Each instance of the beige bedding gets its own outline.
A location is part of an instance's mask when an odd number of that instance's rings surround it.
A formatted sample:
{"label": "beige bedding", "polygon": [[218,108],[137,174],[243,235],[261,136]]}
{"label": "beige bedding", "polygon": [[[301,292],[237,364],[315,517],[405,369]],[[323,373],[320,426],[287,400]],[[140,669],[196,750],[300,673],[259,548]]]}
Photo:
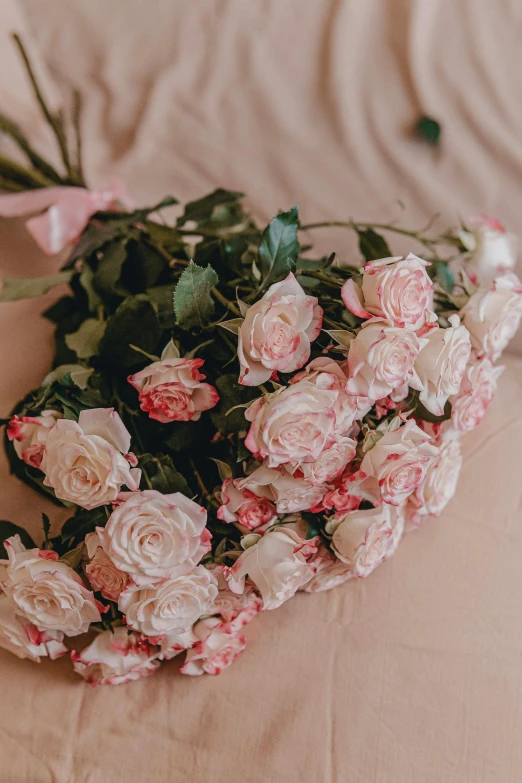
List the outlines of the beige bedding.
{"label": "beige bedding", "polygon": [[[522,158],[522,6],[515,0],[151,0],[23,0],[1,1],[0,34],[28,23],[51,84],[68,91],[74,85],[84,92],[87,165],[95,185],[118,173],[141,204],[170,192],[186,200],[218,185],[247,191],[252,209],[263,219],[298,201],[305,218],[396,219],[415,228],[439,211],[441,226],[461,215],[491,212],[520,234]],[[522,360],[509,356],[498,397],[483,426],[465,440],[466,459],[458,494],[444,515],[405,539],[397,555],[369,579],[326,594],[299,597],[275,612],[263,614],[247,631],[251,644],[242,658],[221,677],[192,679],[177,674],[175,662],[150,679],[126,686],[94,690],[74,677],[67,661],[36,666],[0,652],[0,782],[13,783],[118,783],[122,781],[192,783],[520,783],[522,779]],[[0,310],[0,415],[43,377],[51,357],[51,326],[38,317],[44,300],[3,305]],[[0,273],[43,275],[58,263],[37,253],[19,222],[0,223]],[[8,42],[0,42],[0,107],[31,123],[33,136],[47,144]],[[2,455],[0,516],[38,528],[42,501],[8,475]],[[412,139],[409,130],[420,113],[433,114],[444,126],[440,151]],[[354,251],[352,241],[339,232],[319,241],[348,259]]]}

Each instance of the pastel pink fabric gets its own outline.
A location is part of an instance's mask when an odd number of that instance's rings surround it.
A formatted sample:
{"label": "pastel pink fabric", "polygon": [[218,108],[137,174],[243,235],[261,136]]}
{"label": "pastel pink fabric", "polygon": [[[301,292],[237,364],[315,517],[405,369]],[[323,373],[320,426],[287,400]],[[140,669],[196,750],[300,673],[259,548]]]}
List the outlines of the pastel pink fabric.
{"label": "pastel pink fabric", "polygon": [[[456,497],[440,517],[405,538],[396,555],[365,580],[354,580],[332,592],[298,596],[275,612],[262,613],[245,631],[250,644],[237,662],[219,677],[183,677],[175,660],[152,677],[125,686],[92,688],[74,674],[69,660],[36,665],[0,651],[0,780],[10,783],[122,783],[146,781],[200,783],[522,783],[522,489],[522,360],[511,354],[495,400],[479,429],[464,438],[464,465]],[[521,235],[522,112],[520,54],[521,7],[519,0],[316,0],[205,0],[204,4],[179,0],[89,0],[24,0],[23,6],[41,52],[62,90],[79,87],[84,94],[86,168],[94,185],[120,175],[139,204],[147,204],[169,192],[181,199],[194,198],[219,185],[247,191],[252,209],[263,220],[298,201],[304,219],[398,219],[414,229],[440,211],[439,228],[455,221],[458,216],[486,212]],[[54,297],[0,305],[0,416],[40,380],[50,367],[52,327],[38,315]],[[20,220],[0,222],[0,274],[39,276],[56,270],[58,261],[39,252]],[[3,454],[0,458],[0,516],[39,531],[42,509],[57,524],[69,514],[46,503],[8,474]],[[0,39],[0,108],[35,118],[18,69]],[[444,133],[439,151],[413,139],[409,130],[421,112],[440,119]],[[344,260],[358,258],[355,241],[342,231],[319,237],[320,250],[337,249]],[[0,35],[23,21],[14,0],[3,0]],[[36,120],[30,130],[45,145],[50,141]],[[399,241],[397,251],[422,250]]]}
{"label": "pastel pink fabric", "polygon": [[108,210],[112,208],[118,208],[118,203],[130,209],[134,206],[121,180],[113,180],[98,191],[90,191],[84,188],[70,187],[58,187],[38,189],[26,192],[0,195],[0,217],[17,217],[35,213],[43,213],[27,220],[26,227],[42,250],[48,254],[57,254],[78,238],[88,223],[91,216],[98,211]]}

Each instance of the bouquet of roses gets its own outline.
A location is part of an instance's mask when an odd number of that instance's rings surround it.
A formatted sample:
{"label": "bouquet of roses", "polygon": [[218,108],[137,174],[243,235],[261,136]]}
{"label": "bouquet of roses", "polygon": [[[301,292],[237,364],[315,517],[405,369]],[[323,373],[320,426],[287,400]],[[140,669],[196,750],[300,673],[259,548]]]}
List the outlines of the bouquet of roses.
{"label": "bouquet of roses", "polygon": [[[296,208],[280,213],[261,230],[243,207],[240,193],[220,189],[179,209],[177,220],[165,219],[164,210],[177,202],[169,197],[150,208],[135,208],[119,182],[97,190],[87,189],[79,157],[70,152],[63,116],[50,113],[36,84],[37,94],[62,153],[63,173],[39,156],[16,125],[0,115],[0,129],[11,136],[27,158],[27,166],[0,157],[0,215],[32,214],[26,225],[38,244],[50,254],[69,249],[61,272],[46,278],[3,279],[1,302],[40,295],[65,282],[70,289],[43,314],[56,325],[54,368],[6,419],[6,447],[12,471],[37,491],[71,511],[61,530],[43,513],[42,542],[34,543],[26,530],[6,521],[0,524],[0,645],[25,658],[57,657],[69,651],[77,672],[90,682],[117,684],[152,674],[163,661],[185,653],[182,674],[220,673],[245,649],[244,627],[262,610],[273,610],[300,591],[317,592],[368,575],[395,552],[405,531],[440,513],[454,492],[461,463],[460,436],[479,424],[494,394],[501,367],[496,364],[522,317],[522,285],[514,274],[515,241],[496,221],[481,217],[438,236],[394,226],[342,221],[302,225]],[[340,225],[357,234],[360,253],[351,258],[315,257],[306,241],[314,228]],[[407,235],[423,255],[393,256],[384,236]],[[91,637],[78,646],[73,639],[89,631]]]}

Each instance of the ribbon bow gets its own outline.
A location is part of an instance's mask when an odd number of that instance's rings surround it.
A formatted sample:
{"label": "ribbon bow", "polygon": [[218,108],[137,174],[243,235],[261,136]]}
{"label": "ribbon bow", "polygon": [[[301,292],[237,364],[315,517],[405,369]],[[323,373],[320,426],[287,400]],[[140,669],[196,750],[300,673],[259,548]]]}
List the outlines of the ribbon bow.
{"label": "ribbon bow", "polygon": [[78,239],[92,215],[99,211],[118,208],[122,205],[131,210],[135,205],[127,194],[124,184],[119,180],[111,180],[102,189],[91,191],[83,188],[63,186],[33,190],[21,193],[0,195],[0,217],[17,217],[39,212],[43,213],[27,220],[26,226],[40,248],[47,254],[57,254],[69,244]]}

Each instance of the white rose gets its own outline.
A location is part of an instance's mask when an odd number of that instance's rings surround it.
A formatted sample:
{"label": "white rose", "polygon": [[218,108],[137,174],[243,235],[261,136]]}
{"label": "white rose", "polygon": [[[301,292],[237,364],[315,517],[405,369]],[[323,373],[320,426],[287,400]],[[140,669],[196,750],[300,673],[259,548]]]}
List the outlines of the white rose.
{"label": "white rose", "polygon": [[206,526],[207,514],[206,510],[180,493],[164,495],[154,490],[145,490],[139,493],[133,493],[113,511],[105,527],[96,529],[96,537],[89,538],[88,545],[89,556],[93,556],[97,546],[101,546],[116,568],[130,575],[135,584],[147,584],[153,581],[177,576],[193,569],[210,548],[211,534]]}
{"label": "white rose", "polygon": [[203,674],[218,675],[235,661],[244,650],[246,646],[246,638],[240,633],[232,629],[217,618],[213,617],[198,622],[194,628],[194,633],[197,638],[196,644],[187,651],[185,663],[180,670],[182,674],[197,676]]}
{"label": "white rose", "polygon": [[289,527],[278,527],[267,532],[254,544],[244,551],[229,571],[228,582],[231,590],[240,594],[245,588],[245,579],[247,575],[260,591],[263,601],[263,610],[276,609],[294,595],[299,588],[309,580],[313,573],[303,552],[310,544]]}
{"label": "white rose", "polygon": [[218,593],[212,609],[213,614],[219,616],[232,630],[239,630],[253,620],[259,612],[262,606],[262,601],[252,585],[246,585],[243,593],[239,595],[231,591],[225,576],[227,568],[220,564],[211,564],[207,567],[217,579]]}
{"label": "white rose", "polygon": [[256,530],[272,523],[278,516],[273,502],[274,495],[270,486],[272,479],[272,471],[268,472],[259,468],[250,475],[244,478],[238,479],[227,478],[223,483],[220,495],[222,504],[218,510],[217,515],[220,520],[229,523],[238,522],[245,527],[251,530]]}
{"label": "white rose", "polygon": [[399,507],[423,481],[429,466],[438,453],[438,449],[430,443],[431,437],[419,428],[412,420],[408,420],[404,425],[392,431],[387,431],[365,455],[361,464],[361,470],[368,478],[365,484],[368,491],[374,491],[376,501],[381,497],[384,502]]}
{"label": "white rose", "polygon": [[88,682],[94,685],[116,685],[134,681],[153,674],[160,665],[159,661],[155,656],[155,652],[147,642],[137,634],[131,633],[124,627],[115,627],[113,631],[107,630],[100,633],[91,644],[79,653],[73,651],[71,655],[75,671],[79,674]]}
{"label": "white rose", "polygon": [[123,484],[132,490],[138,490],[141,470],[131,468],[129,464],[136,464],[134,456],[129,454],[130,436],[118,414],[112,409],[90,409],[81,412],[77,423],[66,419],[59,420],[49,432],[41,466],[45,475],[44,484],[53,488],[57,498],[74,503],[87,509],[114,502]]}
{"label": "white rose", "polygon": [[274,372],[292,372],[301,367],[307,362],[310,355],[310,343],[318,337],[321,329],[323,311],[316,297],[306,295],[294,276],[291,272],[284,281],[273,284],[259,301],[248,309],[238,335],[238,355],[241,367],[241,372],[239,382],[244,385],[257,386],[268,380]]}
{"label": "white rose", "polygon": [[406,258],[392,257],[368,262],[364,267],[361,288],[351,278],[343,285],[341,293],[346,308],[361,318],[369,318],[373,316],[387,320],[391,325],[422,333],[429,330],[437,319],[433,309],[433,285],[425,270],[428,262],[410,253]]}
{"label": "white rose", "polygon": [[500,274],[512,272],[516,265],[518,246],[518,238],[515,234],[506,232],[505,228],[496,220],[485,216],[478,218],[473,218],[468,221],[472,232],[462,232],[460,236],[470,253],[466,263],[467,270],[471,278],[482,285],[488,285]]}
{"label": "white rose", "polygon": [[450,396],[458,393],[462,379],[471,355],[470,335],[466,327],[460,324],[460,319],[456,314],[449,317],[450,327],[444,329],[439,328],[429,334],[427,338],[427,343],[420,352],[415,364],[415,368],[422,384],[422,390],[419,397],[426,409],[437,416],[443,415],[446,402]]}
{"label": "white rose", "polygon": [[75,636],[86,632],[92,622],[100,622],[101,618],[93,593],[85,588],[81,579],[76,572],[64,563],[59,561],[56,553],[37,549],[26,550],[17,534],[4,542],[8,553],[9,563],[2,563],[3,567],[0,571],[0,584],[5,593],[25,618],[43,632],[62,632],[69,636]]}
{"label": "white rose", "polygon": [[309,463],[303,463],[300,467],[300,471],[305,479],[315,486],[322,486],[332,481],[341,475],[349,462],[352,460],[356,452],[356,441],[350,438],[340,438],[338,441],[321,453],[315,462]]}
{"label": "white rose", "polygon": [[7,596],[0,594],[0,647],[5,649],[21,658],[28,658],[35,662],[40,662],[41,657],[49,657],[53,660],[67,653],[67,649],[62,641],[63,633],[55,631],[42,632],[25,618]]}
{"label": "white rose", "polygon": [[462,457],[459,439],[450,430],[442,440],[438,456],[429,466],[422,484],[417,489],[408,499],[407,512],[409,522],[415,525],[421,524],[422,518],[429,515],[438,516],[453,496],[455,492],[462,463]]}
{"label": "white rose", "polygon": [[489,290],[480,289],[472,295],[462,311],[463,323],[470,332],[472,345],[481,356],[486,356],[494,362],[498,359],[518,329],[522,315],[522,284],[514,274],[508,274],[495,278]]}
{"label": "white rose", "polygon": [[48,432],[62,415],[52,410],[45,410],[37,417],[25,416],[20,417],[16,415],[12,417],[8,424],[6,432],[8,439],[13,442],[14,448],[17,456],[30,466],[37,468],[41,467]]}
{"label": "white rose", "polygon": [[404,526],[404,519],[402,511],[384,503],[380,508],[352,511],[332,523],[335,527],[332,538],[332,546],[336,555],[341,561],[350,566],[353,575],[362,578],[366,577],[376,569],[381,563],[395,552],[403,532]]}
{"label": "white rose", "polygon": [[335,588],[355,577],[355,573],[350,565],[341,561],[336,557],[325,547],[322,544],[316,555],[309,563],[314,575],[307,583],[300,588],[303,592],[314,593],[330,590]]}
{"label": "white rose", "polygon": [[452,405],[452,414],[451,421],[456,430],[460,432],[466,432],[475,428],[482,420],[495,394],[498,379],[504,370],[504,366],[494,366],[487,357],[479,361],[474,361],[468,365],[462,381],[458,395],[449,399]]}
{"label": "white rose", "polygon": [[245,416],[251,424],[245,443],[248,449],[261,458],[268,457],[268,467],[274,467],[286,463],[297,463],[315,461],[321,452],[335,441],[335,414],[333,407],[339,395],[338,390],[322,389],[308,380],[302,380],[295,384],[278,390],[254,401],[246,411]]}
{"label": "white rose", "polygon": [[335,433],[340,436],[349,434],[355,420],[363,418],[371,409],[373,402],[365,396],[348,395],[345,390],[349,375],[348,361],[336,361],[330,358],[321,356],[312,360],[303,371],[295,375],[289,382],[293,384],[305,379],[315,384],[319,388],[335,391],[339,394],[332,408],[335,415]]}
{"label": "white rose", "polygon": [[415,362],[421,349],[427,344],[427,338],[420,338],[412,331],[388,325],[382,321],[372,320],[365,324],[350,343],[348,356],[349,378],[346,385],[346,391],[350,394],[368,397],[372,400],[379,400],[391,394],[393,390],[407,386],[421,391],[422,385],[415,370]]}
{"label": "white rose", "polygon": [[129,627],[148,636],[155,637],[167,635],[172,636],[185,632],[202,616],[210,612],[218,592],[215,577],[204,566],[198,566],[189,573],[146,586],[132,585],[121,593],[118,604],[120,611],[126,615],[126,620]]}

